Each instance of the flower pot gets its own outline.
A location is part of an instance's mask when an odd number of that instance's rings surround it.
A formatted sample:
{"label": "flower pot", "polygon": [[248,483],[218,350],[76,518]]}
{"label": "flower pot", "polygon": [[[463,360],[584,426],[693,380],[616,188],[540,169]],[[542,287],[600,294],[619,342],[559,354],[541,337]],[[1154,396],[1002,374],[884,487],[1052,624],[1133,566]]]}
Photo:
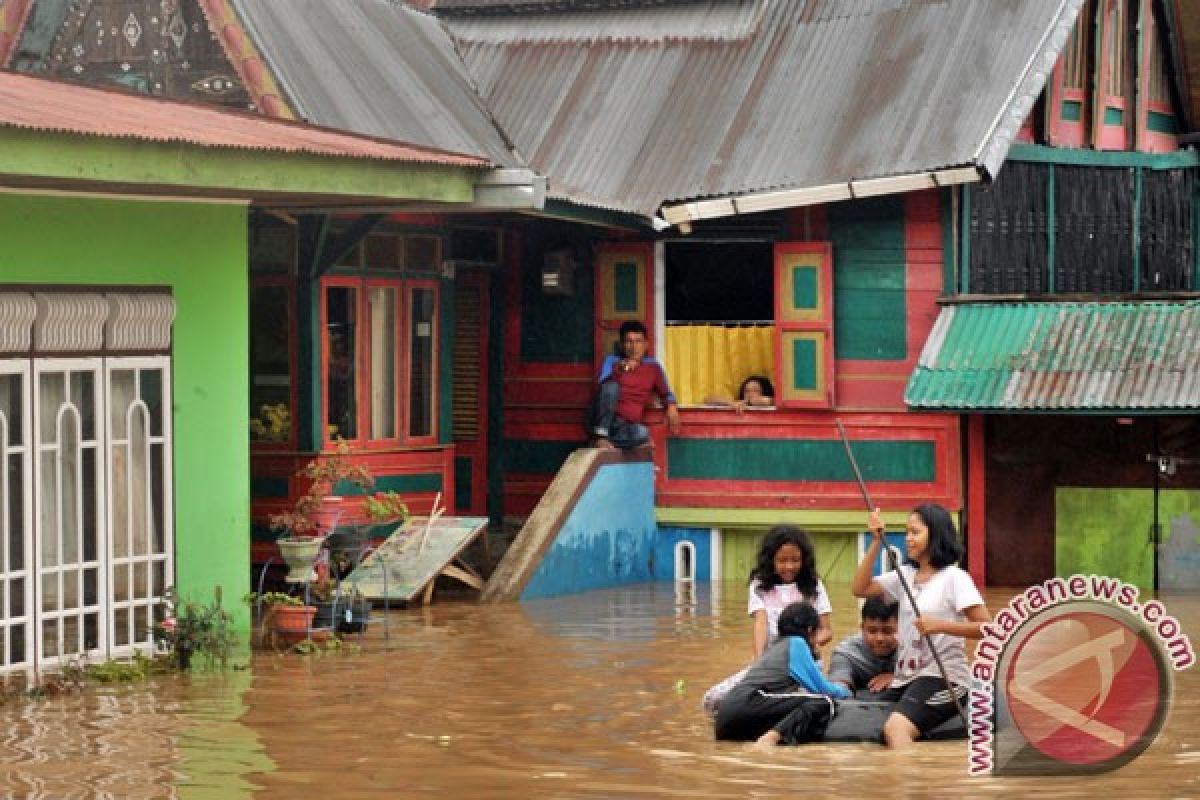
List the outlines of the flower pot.
{"label": "flower pot", "polygon": [[192,656],[194,651],[192,645],[180,643],[175,648],[174,654],[177,667],[181,670],[186,671],[190,669]]}
{"label": "flower pot", "polygon": [[290,583],[306,583],[311,580],[314,563],[324,540],[320,537],[305,536],[303,537],[286,537],[276,540],[279,550],[288,567],[288,573],[284,580]]}
{"label": "flower pot", "polygon": [[313,619],[317,610],[314,606],[273,605],[269,610],[271,628],[278,643],[289,646],[303,640],[308,637],[313,627]]}
{"label": "flower pot", "polygon": [[346,600],[316,603],[317,612],[313,620],[313,627],[319,629],[335,629],[340,633],[360,633],[366,630],[369,623],[371,604],[362,598],[351,602]]}

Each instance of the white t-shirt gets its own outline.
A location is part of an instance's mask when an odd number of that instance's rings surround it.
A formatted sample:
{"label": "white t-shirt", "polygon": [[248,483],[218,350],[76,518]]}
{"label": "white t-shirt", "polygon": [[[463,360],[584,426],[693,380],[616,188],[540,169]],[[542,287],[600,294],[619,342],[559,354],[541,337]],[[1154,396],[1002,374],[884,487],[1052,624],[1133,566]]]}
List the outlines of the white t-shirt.
{"label": "white t-shirt", "polygon": [[782,610],[792,603],[804,600],[811,603],[819,615],[831,613],[832,607],[823,583],[818,578],[815,598],[807,598],[803,596],[795,583],[779,584],[769,590],[763,590],[757,577],[752,582],[749,588],[748,605],[748,614],[752,615],[759,610],[766,610],[768,625],[768,645],[778,638],[778,620]]}
{"label": "white t-shirt", "polygon": [[[968,573],[954,565],[940,569],[924,584],[917,584],[915,577],[917,569],[909,564],[899,567],[913,594],[921,614],[957,622],[966,621],[963,610],[983,603],[983,599]],[[898,573],[887,571],[874,579],[884,590],[888,600],[899,603],[896,668],[893,686],[902,686],[921,676],[942,677],[923,635],[916,630],[913,610],[900,585]],[[969,673],[963,638],[947,634],[931,634],[930,638],[952,684],[969,685]]]}

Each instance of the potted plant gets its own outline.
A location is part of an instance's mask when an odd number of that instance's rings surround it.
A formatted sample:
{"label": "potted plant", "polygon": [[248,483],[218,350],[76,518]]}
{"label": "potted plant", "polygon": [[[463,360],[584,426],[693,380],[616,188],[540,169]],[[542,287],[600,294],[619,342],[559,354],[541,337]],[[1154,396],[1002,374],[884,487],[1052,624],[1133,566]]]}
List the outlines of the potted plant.
{"label": "potted plant", "polygon": [[262,627],[270,631],[274,641],[290,646],[309,637],[314,627],[313,621],[317,610],[315,606],[306,604],[299,598],[283,592],[251,592],[244,597],[247,603],[260,609],[260,619]]}
{"label": "potted plant", "polygon": [[167,648],[172,660],[179,669],[185,670],[190,669],[193,656],[200,654],[210,666],[217,663],[224,667],[236,642],[236,635],[231,626],[232,616],[222,608],[221,587],[215,587],[213,603],[209,604],[186,601],[179,602],[173,589],[169,587],[164,594],[166,614],[152,629],[156,643]]}
{"label": "potted plant", "polygon": [[325,578],[314,583],[311,592],[317,610],[313,620],[313,628],[335,630],[340,633],[360,633],[366,630],[369,623],[371,604],[356,588],[349,587],[333,578]]}
{"label": "potted plant", "polygon": [[307,483],[307,489],[296,501],[292,509],[268,516],[271,530],[282,532],[277,544],[289,570],[286,580],[291,583],[305,583],[312,580],[312,569],[325,537],[336,528],[341,508],[331,508],[332,500],[341,500],[333,494],[339,484],[345,481],[357,486],[364,491],[370,491],[375,484],[366,466],[350,463],[348,443],[339,439],[334,453],[316,457],[298,472],[297,476]]}

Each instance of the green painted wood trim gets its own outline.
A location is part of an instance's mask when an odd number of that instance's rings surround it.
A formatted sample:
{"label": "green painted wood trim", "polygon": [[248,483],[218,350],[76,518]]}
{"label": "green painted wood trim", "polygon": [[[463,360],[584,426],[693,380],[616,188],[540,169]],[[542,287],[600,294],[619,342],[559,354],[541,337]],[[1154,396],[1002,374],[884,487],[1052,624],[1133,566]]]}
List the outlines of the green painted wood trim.
{"label": "green painted wood trim", "polygon": [[1021,143],[1012,145],[1007,159],[1018,161],[1083,166],[1126,167],[1141,167],[1154,170],[1187,168],[1200,166],[1200,154],[1193,150],[1180,150],[1170,153],[1146,153],[1127,151],[1100,151],[1057,148]]}
{"label": "green painted wood trim", "polygon": [[954,232],[954,204],[953,200],[956,187],[947,187],[940,193],[939,198],[941,206],[940,212],[942,227],[943,255],[943,293],[947,295],[954,294],[956,285],[955,258],[956,254]]}
{"label": "green painted wood trim", "polygon": [[1055,266],[1056,250],[1056,185],[1055,164],[1050,164],[1048,168],[1047,189],[1047,291],[1053,293],[1055,289],[1056,270]]}
{"label": "green painted wood trim", "polygon": [[470,507],[472,502],[472,457],[456,456],[454,460],[455,486],[455,503],[457,508],[465,509]]}
{"label": "green painted wood trim", "polygon": [[650,218],[636,214],[622,212],[575,204],[568,201],[547,198],[543,209],[536,213],[537,217],[559,219],[607,228],[615,228],[639,232],[654,232]]}
{"label": "green painted wood trim", "polygon": [[[487,512],[491,524],[500,525],[503,514],[503,483],[505,466],[503,428],[504,421],[503,380],[505,373],[503,361],[503,349],[507,288],[505,282],[519,279],[513,270],[503,270],[491,279],[489,289],[489,327],[487,359],[488,363],[488,389],[487,406],[488,410],[487,441]],[[505,233],[506,238],[514,234],[510,228]]]}
{"label": "green painted wood trim", "polygon": [[613,265],[612,273],[613,285],[614,311],[618,313],[639,313],[638,302],[639,274],[638,264],[634,262],[618,262]]}
{"label": "green painted wood trim", "polygon": [[573,441],[538,440],[525,440],[505,439],[503,445],[506,471],[536,474],[556,474],[572,451],[582,446],[584,430],[581,423],[579,440]]}
{"label": "green painted wood trim", "polygon": [[423,473],[418,474],[377,477],[375,481],[375,490],[381,492],[393,491],[402,495],[406,493],[430,493],[443,491],[444,487],[443,476],[439,473]]}
{"label": "green painted wood trim", "polygon": [[1082,117],[1082,103],[1078,101],[1068,100],[1063,100],[1061,104],[1061,109],[1060,118],[1065,121],[1079,122]]}
{"label": "green painted wood trim", "polygon": [[[764,509],[665,507],[656,507],[656,517],[659,524],[686,527],[723,528],[727,527],[742,528],[747,527],[766,528],[776,524],[796,524],[811,532],[860,532],[865,530],[866,511]],[[884,522],[891,530],[903,530],[909,511],[890,511],[883,511]]]}
{"label": "green painted wood trim", "polygon": [[[673,479],[813,481],[837,481],[852,482],[856,479],[839,440],[748,439],[729,440],[673,438],[668,440],[668,476]],[[855,444],[856,456],[865,480],[888,482],[932,482],[936,477],[936,449],[933,441],[862,441]]]}
{"label": "green painted wood trim", "polygon": [[439,286],[439,296],[438,345],[439,349],[438,370],[438,399],[439,403],[438,440],[440,444],[453,444],[453,396],[454,364],[453,352],[456,318],[454,296],[454,282],[443,280]]}
{"label": "green painted wood trim", "polygon": [[321,196],[468,203],[474,200],[475,168],[230,148],[205,147],[177,142],[154,142],[108,137],[95,137],[0,127],[0,173],[86,184],[93,182],[139,186],[177,187],[185,196],[191,189],[222,190],[233,196],[247,197],[276,192]]}
{"label": "green painted wood trim", "polygon": [[1103,122],[1104,125],[1113,126],[1118,126],[1123,124],[1124,114],[1123,110],[1110,107],[1105,107]]}
{"label": "green painted wood trim", "polygon": [[792,368],[793,384],[790,388],[794,390],[807,391],[817,390],[819,383],[819,378],[816,367],[817,363],[817,351],[816,342],[811,339],[796,338],[791,341]]}
{"label": "green painted wood trim", "polygon": [[961,256],[959,276],[960,293],[968,294],[970,290],[970,235],[971,199],[974,189],[969,185],[963,185],[961,189],[962,206],[961,213]]}
{"label": "green painted wood trim", "polygon": [[814,266],[800,266],[792,268],[792,308],[799,310],[807,310],[816,309],[819,301],[818,294],[818,287],[819,281],[818,272],[819,268]]}
{"label": "green painted wood trim", "polygon": [[266,498],[270,497],[281,498],[287,498],[289,494],[289,482],[287,478],[275,477],[252,477],[250,481],[251,491],[251,496],[257,498]]}
{"label": "green painted wood trim", "polygon": [[1152,110],[1147,112],[1147,130],[1158,133],[1171,135],[1179,132],[1177,120],[1174,114],[1155,111]]}
{"label": "green painted wood trim", "polygon": [[1131,222],[1132,234],[1131,238],[1132,280],[1132,292],[1140,292],[1140,243],[1141,239],[1140,226],[1140,210],[1142,202],[1143,186],[1143,168],[1135,168],[1134,173],[1135,182],[1133,203],[1131,213],[1132,217]]}

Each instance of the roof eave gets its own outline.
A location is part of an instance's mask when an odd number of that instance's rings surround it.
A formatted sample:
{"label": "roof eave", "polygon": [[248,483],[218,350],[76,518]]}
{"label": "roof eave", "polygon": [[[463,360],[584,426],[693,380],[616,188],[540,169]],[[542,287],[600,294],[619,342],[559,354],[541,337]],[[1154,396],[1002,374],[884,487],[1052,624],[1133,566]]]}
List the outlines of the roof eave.
{"label": "roof eave", "polygon": [[721,218],[753,213],[809,206],[846,200],[903,193],[980,181],[982,177],[980,168],[973,165],[964,165],[935,170],[872,178],[845,181],[821,185],[750,193],[662,205],[662,218],[671,225],[686,225],[700,220]]}

